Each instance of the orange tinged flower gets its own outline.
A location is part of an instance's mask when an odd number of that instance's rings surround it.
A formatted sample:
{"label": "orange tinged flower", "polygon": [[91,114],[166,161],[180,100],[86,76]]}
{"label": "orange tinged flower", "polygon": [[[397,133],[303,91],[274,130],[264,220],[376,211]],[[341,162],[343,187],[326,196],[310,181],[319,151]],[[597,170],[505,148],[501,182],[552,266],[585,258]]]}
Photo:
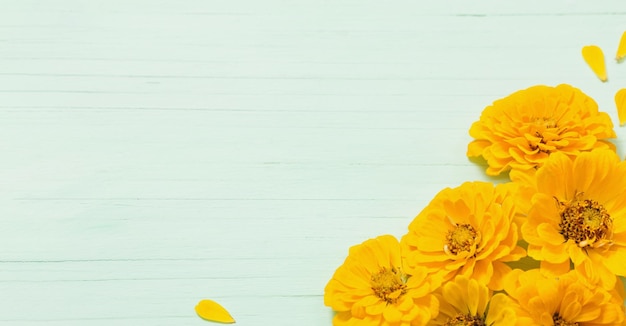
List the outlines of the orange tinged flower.
{"label": "orange tinged flower", "polygon": [[429,326],[442,325],[446,326],[451,325],[479,325],[502,326],[515,325],[516,318],[512,300],[505,294],[501,293],[495,294],[484,285],[473,279],[470,279],[465,276],[459,275],[453,280],[446,283],[435,293],[440,303],[440,312],[438,316],[428,324]]}
{"label": "orange tinged flower", "polygon": [[601,49],[598,46],[592,45],[582,47],[582,54],[583,58],[588,65],[596,75],[602,82],[606,82],[608,80],[606,68],[604,55]]}
{"label": "orange tinged flower", "polygon": [[517,304],[511,306],[516,310],[517,320],[517,325],[523,326],[532,325],[582,326],[622,325],[624,321],[624,312],[623,299],[617,290],[607,290],[601,287],[589,283],[574,271],[569,272],[559,277],[547,277],[536,269],[524,272],[517,269],[507,276],[505,290]]}
{"label": "orange tinged flower", "polygon": [[615,95],[615,100],[618,116],[620,122],[620,126],[623,126],[626,122],[626,88],[621,88],[623,89],[618,90]]}
{"label": "orange tinged flower", "polygon": [[336,326],[346,325],[381,326],[414,326],[425,325],[432,318],[438,314],[438,301],[431,292],[441,284],[436,279],[426,277],[426,268],[414,268],[411,275],[406,273],[402,260],[399,241],[394,237],[387,234],[364,242],[350,248],[348,256],[342,266],[337,269],[332,278],[325,287],[324,304],[337,311],[332,324]]}
{"label": "orange tinged flower", "polygon": [[616,281],[616,276],[626,276],[626,200],[626,161],[622,161],[612,150],[595,150],[591,152],[582,153],[575,159],[561,153],[554,154],[537,172],[532,197],[527,199],[531,204],[526,221],[521,229],[524,240],[528,243],[528,255],[541,262],[541,270],[556,276],[569,271],[571,265],[593,283],[599,283],[606,288],[612,288]]}
{"label": "orange tinged flower", "polygon": [[511,183],[494,186],[490,183],[482,182],[467,182],[456,188],[447,188],[438,193],[428,206],[424,208],[409,226],[409,232],[400,240],[408,274],[424,266],[428,268],[429,277],[441,278],[445,281],[453,279],[457,275],[463,275],[472,278],[494,290],[500,290],[502,278],[511,270],[505,263],[515,261],[525,256],[525,250],[518,245],[518,226],[516,222],[516,208],[514,196],[517,186]]}
{"label": "orange tinged flower", "polygon": [[578,89],[565,84],[554,87],[544,86],[535,86],[514,93],[493,103],[483,110],[479,121],[474,122],[469,131],[474,140],[468,146],[467,157],[483,157],[487,160],[488,167],[486,171],[488,175],[496,175],[511,170],[511,178],[515,179],[521,175],[533,175],[537,168],[541,166],[551,154],[560,152],[572,157],[595,148],[616,148],[606,139],[616,137],[611,120],[608,114],[599,111],[596,102]]}

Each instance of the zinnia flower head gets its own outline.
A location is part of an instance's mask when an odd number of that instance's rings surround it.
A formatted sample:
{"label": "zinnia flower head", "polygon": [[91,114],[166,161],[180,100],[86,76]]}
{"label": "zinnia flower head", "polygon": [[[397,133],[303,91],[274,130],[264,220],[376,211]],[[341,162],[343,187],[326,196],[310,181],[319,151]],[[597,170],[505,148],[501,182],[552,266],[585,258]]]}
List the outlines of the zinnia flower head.
{"label": "zinnia flower head", "polygon": [[512,300],[505,294],[501,293],[495,294],[484,285],[475,280],[462,275],[458,275],[452,280],[444,284],[435,294],[440,303],[440,309],[439,314],[436,319],[430,321],[429,326],[442,325],[446,326],[453,325],[466,325],[471,326],[475,325],[504,326],[515,325],[516,318]]}
{"label": "zinnia flower head", "polygon": [[495,290],[501,289],[502,277],[511,270],[505,263],[518,260],[526,255],[524,249],[518,245],[518,226],[515,222],[516,215],[515,194],[517,185],[511,183],[495,186],[486,182],[467,182],[456,188],[447,188],[438,193],[428,206],[424,208],[409,226],[409,232],[402,238],[401,243],[408,273],[413,273],[413,268],[427,267],[429,275],[439,277],[445,281],[453,279],[457,274],[473,278]]}
{"label": "zinnia flower head", "polygon": [[571,264],[592,283],[601,282],[606,289],[613,288],[617,276],[626,276],[626,163],[610,150],[593,150],[573,158],[561,153],[556,153],[537,171],[534,195],[527,199],[531,204],[526,221],[522,226],[522,236],[528,244],[528,255],[541,262],[541,267],[544,272],[559,275],[568,271]]}
{"label": "zinnia flower head", "polygon": [[505,290],[517,304],[512,306],[516,310],[517,324],[521,326],[532,325],[579,326],[623,325],[624,319],[624,311],[623,298],[615,291],[608,291],[601,287],[589,283],[575,271],[571,271],[559,277],[546,277],[537,268],[526,272],[516,269],[506,277]]}
{"label": "zinnia flower head", "polygon": [[348,256],[342,266],[338,268],[325,288],[324,301],[325,305],[330,306],[336,313],[332,325],[410,326],[425,325],[432,318],[438,314],[438,301],[431,292],[441,284],[433,278],[427,278],[425,268],[417,268],[413,269],[414,274],[409,275],[405,272],[401,257],[399,241],[394,237],[387,234],[364,242],[350,248]]}
{"label": "zinnia flower head", "polygon": [[552,153],[563,153],[571,157],[575,156],[584,151],[589,151],[595,148],[607,148],[615,150],[615,146],[606,139],[616,137],[610,117],[604,112],[599,112],[595,101],[578,89],[566,84],[553,87],[541,85],[518,91],[493,103],[484,109],[479,120],[473,123],[469,132],[474,139],[468,146],[467,157],[482,157],[488,162],[487,175],[496,175],[511,170],[511,180],[517,179],[517,174],[532,175],[546,160]]}

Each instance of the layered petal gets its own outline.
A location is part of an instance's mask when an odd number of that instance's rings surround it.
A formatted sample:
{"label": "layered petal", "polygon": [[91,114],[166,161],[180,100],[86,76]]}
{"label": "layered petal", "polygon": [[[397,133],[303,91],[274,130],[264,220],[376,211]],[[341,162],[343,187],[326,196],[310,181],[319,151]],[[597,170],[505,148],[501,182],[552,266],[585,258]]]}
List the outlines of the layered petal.
{"label": "layered petal", "polygon": [[409,326],[424,325],[438,314],[438,302],[432,293],[433,289],[440,285],[435,278],[426,278],[427,272],[425,268],[414,268],[412,276],[406,273],[401,254],[400,244],[394,236],[384,235],[364,242],[350,248],[348,256],[325,287],[324,304],[330,307],[337,313],[333,319],[333,325],[388,325]]}
{"label": "layered petal", "polygon": [[516,92],[495,102],[484,109],[479,120],[472,124],[468,134],[475,139],[468,145],[467,157],[482,157],[488,162],[487,174],[496,175],[508,171],[514,171],[509,175],[512,179],[523,180],[532,175],[553,153],[563,153],[570,157],[576,157],[579,153],[597,148],[606,148],[615,150],[615,146],[607,140],[616,137],[611,120],[608,114],[599,111],[596,102],[578,89],[566,84],[553,87],[540,85]]}
{"label": "layered petal", "polygon": [[567,272],[572,267],[588,277],[590,282],[599,282],[606,288],[612,288],[615,282],[615,275],[626,276],[626,201],[626,162],[622,161],[612,150],[598,149],[572,157],[559,153],[553,154],[537,172],[535,177],[534,192],[525,192],[525,199],[528,207],[528,214],[521,228],[522,237],[528,244],[528,255],[541,262],[541,266],[547,272],[554,274]]}
{"label": "layered petal", "polygon": [[615,289],[608,290],[597,284],[588,283],[586,278],[575,271],[571,271],[558,277],[550,276],[542,273],[537,269],[524,272],[518,269],[507,276],[505,289],[507,293],[516,303],[510,306],[515,310],[517,317],[517,325],[578,325],[582,326],[591,325],[597,326],[606,325],[622,325],[624,318],[623,296]]}
{"label": "layered petal", "polygon": [[435,294],[440,303],[440,312],[437,317],[429,322],[428,326],[443,325],[479,325],[504,326],[515,325],[516,319],[514,308],[515,303],[505,294],[501,293],[494,295],[493,291],[489,290],[485,284],[462,275],[458,275],[452,280],[443,285]]}
{"label": "layered petal", "polygon": [[525,250],[518,245],[518,226],[516,220],[518,216],[515,203],[518,186],[511,183],[496,186],[485,182],[467,182],[458,187],[444,189],[425,207],[409,226],[409,232],[401,238],[402,251],[408,274],[414,273],[413,268],[425,267],[430,277],[440,278],[444,281],[451,280],[457,275],[463,275],[488,285],[493,291],[501,288],[501,279],[511,270],[502,263],[516,261],[525,256]]}

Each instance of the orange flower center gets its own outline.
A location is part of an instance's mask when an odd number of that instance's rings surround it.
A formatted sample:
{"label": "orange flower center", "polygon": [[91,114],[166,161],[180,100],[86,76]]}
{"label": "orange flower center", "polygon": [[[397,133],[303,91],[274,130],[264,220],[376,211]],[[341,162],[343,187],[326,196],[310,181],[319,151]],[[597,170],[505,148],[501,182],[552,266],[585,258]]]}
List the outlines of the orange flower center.
{"label": "orange flower center", "polygon": [[374,294],[382,300],[390,304],[396,303],[399,298],[407,292],[407,286],[406,284],[407,276],[398,269],[394,268],[388,269],[382,266],[379,272],[371,276],[371,287],[374,292]]}
{"label": "orange flower center", "polygon": [[445,326],[486,326],[485,320],[482,317],[478,316],[474,316],[462,314],[458,314],[458,315],[452,318],[448,319],[444,325]]}
{"label": "orange flower center", "polygon": [[563,319],[558,313],[553,314],[553,318],[554,326],[579,326],[579,323],[577,322],[568,322]]}
{"label": "orange flower center", "polygon": [[604,207],[596,201],[588,199],[581,199],[582,192],[574,196],[578,198],[568,203],[556,200],[561,210],[561,220],[559,224],[560,232],[564,237],[566,241],[571,239],[575,242],[582,248],[587,247],[598,248],[611,243],[612,227],[612,219]]}
{"label": "orange flower center", "polygon": [[461,252],[467,252],[471,255],[475,254],[477,244],[480,240],[480,233],[473,228],[470,224],[458,224],[455,228],[447,233],[446,238],[446,243],[444,246],[444,251],[449,254],[457,255]]}

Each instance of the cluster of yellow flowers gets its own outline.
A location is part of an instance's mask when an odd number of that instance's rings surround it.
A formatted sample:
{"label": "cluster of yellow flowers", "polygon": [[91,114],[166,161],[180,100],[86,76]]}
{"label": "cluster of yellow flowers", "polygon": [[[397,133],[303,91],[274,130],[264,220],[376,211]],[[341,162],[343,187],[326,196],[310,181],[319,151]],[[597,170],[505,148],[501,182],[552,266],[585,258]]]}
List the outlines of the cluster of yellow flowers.
{"label": "cluster of yellow flowers", "polygon": [[335,311],[333,325],[476,325],[554,325],[558,326],[611,325],[626,325],[624,302],[626,297],[621,277],[626,276],[626,163],[617,156],[615,147],[608,139],[616,137],[609,115],[599,111],[596,102],[578,89],[567,84],[554,87],[536,86],[516,92],[489,105],[468,132],[474,139],[468,146],[467,156],[486,160],[488,176],[509,173],[510,182],[495,185],[489,182],[466,182],[455,188],[446,188],[439,192],[408,226],[408,231],[400,240],[390,235],[383,235],[350,248],[348,256],[325,287],[324,303]]}

